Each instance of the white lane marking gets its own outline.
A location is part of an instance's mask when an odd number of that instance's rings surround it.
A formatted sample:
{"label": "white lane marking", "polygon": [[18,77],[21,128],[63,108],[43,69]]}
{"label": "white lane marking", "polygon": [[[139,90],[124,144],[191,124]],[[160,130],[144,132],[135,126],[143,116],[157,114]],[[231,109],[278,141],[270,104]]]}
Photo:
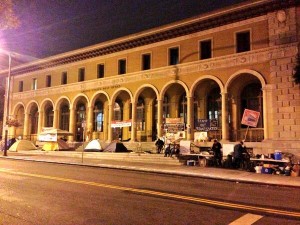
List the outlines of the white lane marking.
{"label": "white lane marking", "polygon": [[254,223],[263,217],[263,216],[258,215],[254,214],[247,214],[243,216],[229,224],[230,225],[250,225]]}

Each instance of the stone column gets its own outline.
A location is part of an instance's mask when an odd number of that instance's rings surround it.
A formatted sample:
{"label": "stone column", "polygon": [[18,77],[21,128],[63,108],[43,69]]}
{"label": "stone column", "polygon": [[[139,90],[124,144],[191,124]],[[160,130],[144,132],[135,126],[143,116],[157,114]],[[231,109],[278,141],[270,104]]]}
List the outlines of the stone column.
{"label": "stone column", "polygon": [[136,128],[137,130],[136,123],[136,118],[137,106],[135,102],[132,102],[132,122],[131,137],[131,142],[135,142],[136,140]]}
{"label": "stone column", "polygon": [[157,131],[157,135],[158,137],[162,137],[162,133],[163,119],[163,101],[160,99],[159,98],[157,105],[157,110],[158,110],[157,114],[158,118]]}
{"label": "stone column", "polygon": [[109,107],[108,118],[108,140],[107,138],[108,142],[110,142],[112,141],[112,133],[111,122],[113,118],[113,105],[111,103],[107,106]]}
{"label": "stone column", "polygon": [[193,133],[194,127],[194,101],[193,97],[188,97],[187,100],[187,140],[193,140],[193,139],[194,131]]}
{"label": "stone column", "polygon": [[265,86],[262,90],[263,98],[263,115],[259,115],[262,116],[263,116],[263,120],[264,136],[264,140],[266,140],[270,138],[269,128],[268,123],[269,120],[270,122],[271,111],[270,104],[267,103],[271,102],[273,101],[269,98],[272,98],[272,95],[271,90],[266,87]]}
{"label": "stone column", "polygon": [[87,114],[88,112],[87,119],[87,130],[91,132],[93,131],[93,115],[94,107],[88,107],[88,111]]}
{"label": "stone column", "polygon": [[53,110],[53,128],[56,128],[54,129],[59,128],[59,119],[58,110]]}
{"label": "stone column", "polygon": [[108,140],[108,136],[109,120],[109,107],[107,103],[105,103],[104,110],[104,119],[103,123],[104,121],[103,130],[104,134],[103,138],[106,142]]}
{"label": "stone column", "polygon": [[229,140],[228,133],[229,126],[228,125],[228,111],[227,107],[228,101],[227,103],[228,98],[227,96],[228,94],[224,92],[222,94],[221,92],[222,99],[222,103],[221,101],[222,107],[222,141],[227,141]]}
{"label": "stone column", "polygon": [[29,125],[29,118],[30,114],[29,113],[25,113],[24,116],[24,126],[23,135],[23,139],[28,139]]}
{"label": "stone column", "polygon": [[40,112],[39,110],[38,124],[38,128],[37,133],[40,133],[42,129],[42,128],[44,125],[44,117],[45,113],[42,109]]}
{"label": "stone column", "polygon": [[75,121],[76,123],[75,118],[76,120],[75,115],[75,110],[74,108],[70,108],[70,119],[69,128],[69,132],[73,133],[73,136],[69,136],[68,139],[70,141],[74,141],[75,129]]}

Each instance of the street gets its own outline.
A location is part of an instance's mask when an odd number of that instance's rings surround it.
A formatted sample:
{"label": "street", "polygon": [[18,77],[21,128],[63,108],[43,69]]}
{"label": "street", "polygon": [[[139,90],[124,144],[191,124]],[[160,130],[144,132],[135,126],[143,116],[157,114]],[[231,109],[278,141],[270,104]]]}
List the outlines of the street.
{"label": "street", "polygon": [[257,185],[180,176],[176,176],[120,170],[81,166],[34,162],[30,162],[18,160],[0,159],[0,224],[6,225],[53,224],[57,225],[64,224],[182,224],[253,224],[257,225],[278,224],[300,224],[299,188]]}

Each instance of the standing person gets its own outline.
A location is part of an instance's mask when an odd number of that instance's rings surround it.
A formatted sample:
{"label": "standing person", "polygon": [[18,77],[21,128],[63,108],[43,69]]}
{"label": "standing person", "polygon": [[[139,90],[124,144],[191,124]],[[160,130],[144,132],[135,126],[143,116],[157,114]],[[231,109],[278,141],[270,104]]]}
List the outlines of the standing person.
{"label": "standing person", "polygon": [[246,146],[245,148],[244,143],[245,142],[241,141],[239,143],[234,146],[234,153],[233,158],[234,156],[234,162],[235,168],[242,168],[243,162],[243,153],[247,152],[246,151]]}
{"label": "standing person", "polygon": [[216,138],[213,143],[212,148],[211,148],[214,154],[214,158],[215,160],[216,166],[221,166],[222,164],[222,146],[218,141]]}
{"label": "standing person", "polygon": [[155,143],[155,144],[157,148],[157,153],[160,153],[162,151],[164,144],[164,142],[160,139],[158,139]]}

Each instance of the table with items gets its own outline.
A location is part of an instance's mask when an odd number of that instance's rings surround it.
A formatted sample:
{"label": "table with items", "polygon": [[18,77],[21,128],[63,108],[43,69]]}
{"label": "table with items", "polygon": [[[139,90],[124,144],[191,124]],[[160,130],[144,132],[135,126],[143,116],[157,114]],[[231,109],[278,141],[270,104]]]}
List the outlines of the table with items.
{"label": "table with items", "polygon": [[279,174],[288,175],[290,174],[290,170],[289,163],[290,165],[290,160],[284,159],[277,159],[267,158],[261,157],[263,158],[250,158],[250,160],[253,164],[256,173],[273,174]]}
{"label": "table with items", "polygon": [[185,154],[181,154],[182,156],[186,156],[190,158],[191,159],[187,160],[187,165],[189,166],[193,166],[197,164],[199,164],[199,166],[204,166],[202,167],[208,166],[209,163],[214,157],[215,156],[207,152],[201,152],[199,153],[193,153]]}

